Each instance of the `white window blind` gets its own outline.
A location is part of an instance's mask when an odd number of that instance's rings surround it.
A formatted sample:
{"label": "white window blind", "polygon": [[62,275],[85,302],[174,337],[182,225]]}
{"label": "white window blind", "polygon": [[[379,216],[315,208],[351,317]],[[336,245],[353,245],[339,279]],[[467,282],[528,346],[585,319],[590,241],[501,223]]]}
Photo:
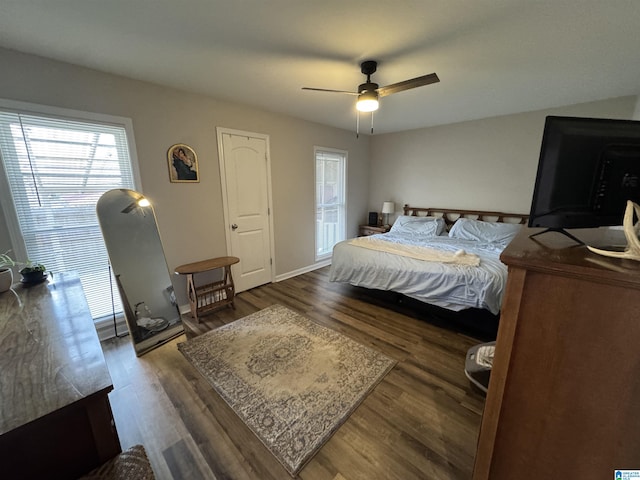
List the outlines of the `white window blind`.
{"label": "white window blind", "polygon": [[347,152],[343,151],[316,147],[315,152],[316,209],[316,250],[315,255],[316,261],[327,258],[331,255],[334,245],[338,242],[345,239],[345,228],[346,168]]}
{"label": "white window blind", "polygon": [[[134,188],[134,181],[125,127],[122,126],[0,111],[0,152],[21,234],[28,259],[45,265],[49,271],[56,272],[78,272],[94,321],[113,312],[108,258],[96,214],[96,202],[103,193],[114,188]],[[121,311],[117,289],[113,288],[117,311]]]}

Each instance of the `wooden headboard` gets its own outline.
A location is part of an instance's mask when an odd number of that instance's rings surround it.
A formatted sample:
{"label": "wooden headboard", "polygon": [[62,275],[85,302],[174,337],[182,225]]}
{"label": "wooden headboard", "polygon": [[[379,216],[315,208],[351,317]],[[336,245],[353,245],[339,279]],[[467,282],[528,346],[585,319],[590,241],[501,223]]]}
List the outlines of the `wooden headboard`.
{"label": "wooden headboard", "polygon": [[449,228],[459,218],[470,218],[485,221],[521,224],[526,224],[528,221],[528,214],[509,213],[490,211],[469,210],[417,207],[412,207],[405,203],[404,208],[404,215],[417,216],[429,216],[442,217]]}

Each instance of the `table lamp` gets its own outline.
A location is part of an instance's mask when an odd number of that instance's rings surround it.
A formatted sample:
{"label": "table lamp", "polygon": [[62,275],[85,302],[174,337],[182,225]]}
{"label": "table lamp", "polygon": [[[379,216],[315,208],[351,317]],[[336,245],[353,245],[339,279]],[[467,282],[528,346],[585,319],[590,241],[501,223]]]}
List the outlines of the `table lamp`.
{"label": "table lamp", "polygon": [[383,201],[382,213],[385,217],[385,225],[389,225],[389,214],[394,213],[395,209],[395,207],[394,202],[386,201],[384,203]]}

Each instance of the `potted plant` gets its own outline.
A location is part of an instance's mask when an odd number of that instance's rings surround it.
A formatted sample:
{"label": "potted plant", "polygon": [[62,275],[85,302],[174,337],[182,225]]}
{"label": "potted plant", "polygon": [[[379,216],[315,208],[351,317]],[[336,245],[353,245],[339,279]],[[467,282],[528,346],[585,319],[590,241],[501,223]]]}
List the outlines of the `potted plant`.
{"label": "potted plant", "polygon": [[0,255],[0,294],[10,289],[13,282],[13,276],[12,267],[16,265],[16,262],[8,255],[10,250]]}
{"label": "potted plant", "polygon": [[22,283],[38,283],[43,281],[47,278],[46,268],[43,264],[29,260],[28,260],[25,267],[24,267],[19,271],[22,276]]}

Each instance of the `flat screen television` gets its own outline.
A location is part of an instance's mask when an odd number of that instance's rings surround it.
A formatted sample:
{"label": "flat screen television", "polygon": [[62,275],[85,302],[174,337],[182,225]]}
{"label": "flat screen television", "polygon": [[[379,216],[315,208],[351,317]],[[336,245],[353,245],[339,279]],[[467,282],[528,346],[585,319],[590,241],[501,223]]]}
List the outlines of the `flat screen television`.
{"label": "flat screen television", "polygon": [[547,227],[542,233],[551,230],[567,234],[566,229],[621,225],[628,199],[640,204],[640,121],[607,119],[549,116],[546,118],[528,226],[533,227]]}

